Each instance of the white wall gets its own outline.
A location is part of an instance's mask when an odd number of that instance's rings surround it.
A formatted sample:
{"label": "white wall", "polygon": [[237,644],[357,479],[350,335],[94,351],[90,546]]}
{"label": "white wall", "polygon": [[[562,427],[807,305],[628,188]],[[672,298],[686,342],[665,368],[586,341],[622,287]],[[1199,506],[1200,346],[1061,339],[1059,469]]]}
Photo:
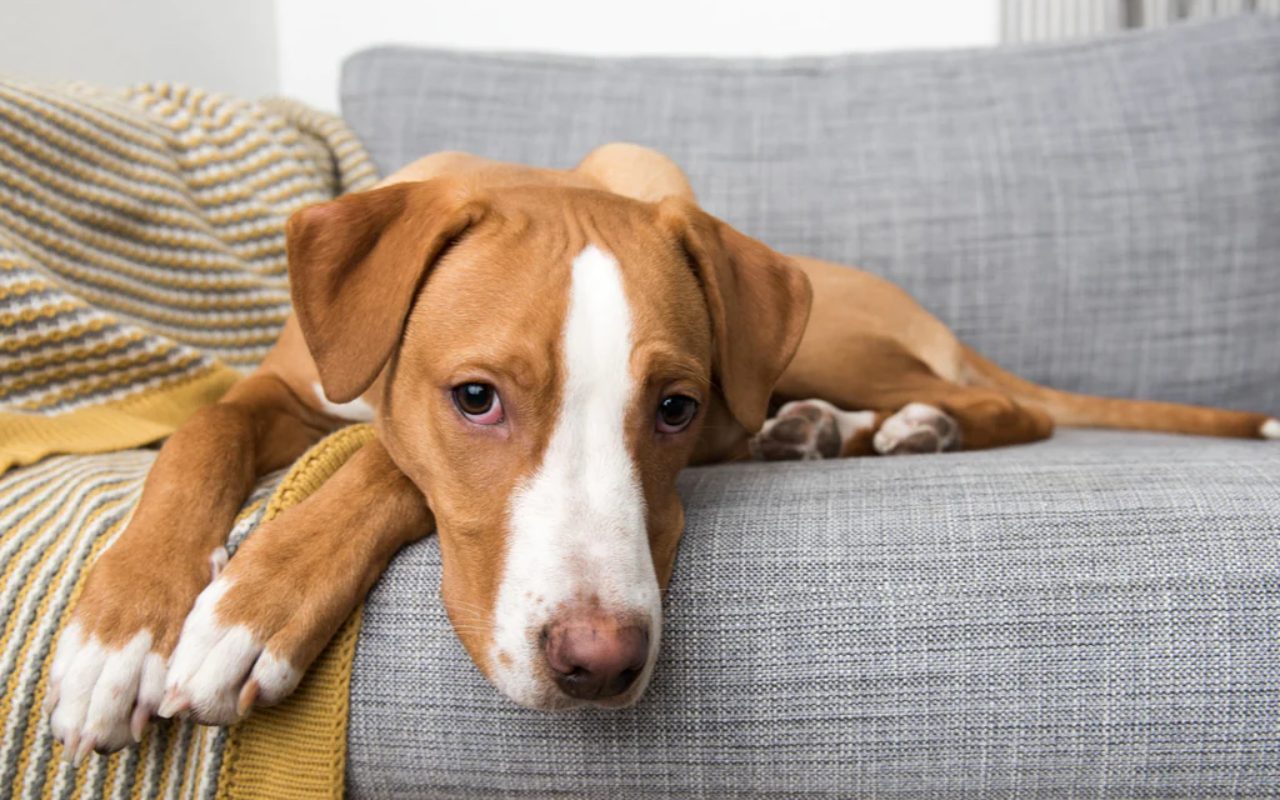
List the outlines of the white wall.
{"label": "white wall", "polygon": [[146,81],[169,80],[252,98],[277,92],[278,82],[275,16],[270,0],[0,0],[0,76],[48,83],[79,79],[107,86],[125,86]]}
{"label": "white wall", "polygon": [[151,80],[178,81],[248,97],[281,93],[336,111],[338,75],[343,58],[362,47],[386,43],[494,50],[523,50],[616,55],[657,54],[752,55],[779,56],[832,52],[984,45],[995,43],[999,30],[999,0],[647,0],[391,0],[0,0],[0,75],[46,82],[76,79],[116,86]]}
{"label": "white wall", "polygon": [[360,48],[383,43],[416,44],[468,49],[546,51],[568,53],[622,55],[649,54],[755,55],[774,56],[855,51],[987,45],[996,43],[999,31],[998,0],[649,0],[645,3],[587,0],[365,0],[357,6],[341,0],[276,0],[281,93],[335,111],[341,59]]}

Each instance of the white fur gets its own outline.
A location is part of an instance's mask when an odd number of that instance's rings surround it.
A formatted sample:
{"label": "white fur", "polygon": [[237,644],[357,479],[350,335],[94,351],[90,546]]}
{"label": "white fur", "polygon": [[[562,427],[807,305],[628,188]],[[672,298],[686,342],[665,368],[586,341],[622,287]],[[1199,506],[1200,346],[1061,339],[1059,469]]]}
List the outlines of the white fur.
{"label": "white fur", "polygon": [[219,621],[216,611],[217,604],[233,584],[225,577],[220,577],[202,592],[185,622],[179,642],[174,652],[165,690],[165,697],[158,713],[167,717],[188,710],[204,723],[231,724],[239,719],[238,706],[241,692],[250,680],[258,680],[259,696],[266,702],[277,702],[295,688],[302,674],[285,661],[265,651],[265,644],[243,625],[226,625]]}
{"label": "white fur", "polygon": [[249,677],[257,682],[260,688],[257,701],[259,705],[273,705],[287,697],[297,686],[303,674],[287,660],[279,657],[269,651],[264,651],[259,657]]}
{"label": "white fur", "polygon": [[647,682],[658,647],[661,620],[660,595],[648,542],[645,504],[635,464],[627,446],[625,424],[628,406],[636,390],[629,368],[631,352],[631,315],[617,261],[595,246],[588,246],[573,261],[569,309],[562,335],[564,382],[559,415],[540,466],[515,492],[510,505],[509,544],[495,606],[491,669],[497,687],[518,703],[540,707],[575,705],[548,681],[538,635],[559,605],[596,596],[606,613],[643,615],[650,624],[650,656],[629,697],[638,697]]}
{"label": "white fur", "polygon": [[217,579],[221,572],[226,567],[229,560],[229,556],[225,547],[219,546],[214,549],[210,556],[210,560],[211,582]]}
{"label": "white fur", "polygon": [[118,749],[140,738],[143,725],[159,704],[166,666],[165,659],[150,649],[152,639],[150,631],[140,631],[121,648],[108,648],[95,637],[85,637],[79,622],[73,622],[64,629],[50,673],[47,704],[51,711],[50,717],[52,733],[64,743],[67,758],[78,763],[93,749]]}
{"label": "white fur", "polygon": [[[767,460],[760,448],[761,441],[769,437],[774,428],[783,421],[790,418],[793,411],[801,407],[813,407],[831,417],[836,425],[843,449],[858,432],[871,429],[875,425],[876,413],[871,411],[845,411],[824,400],[815,398],[788,402],[782,405],[777,411],[775,416],[766,420],[758,434],[750,440],[751,455],[757,460]],[[807,442],[798,449],[801,460],[821,460],[825,457],[818,449],[817,435],[818,427],[814,425]]]}
{"label": "white fur", "polygon": [[1272,418],[1263,423],[1260,430],[1261,436],[1266,439],[1276,440],[1280,440],[1280,419]]}
{"label": "white fur", "polygon": [[[873,448],[880,454],[886,454],[921,427],[930,427],[937,418],[947,416],[943,411],[931,405],[916,402],[908,404],[883,422],[873,438]],[[958,426],[953,423],[949,428],[952,432],[947,438],[939,441],[939,452],[953,444]]]}
{"label": "white fur", "polygon": [[321,384],[315,381],[312,386],[315,394],[319,400],[324,411],[334,417],[354,422],[368,422],[374,420],[374,410],[367,402],[360,398],[344,403],[334,403],[328,399]]}
{"label": "white fur", "polygon": [[820,408],[833,416],[843,444],[847,444],[852,437],[860,431],[869,429],[875,424],[876,414],[872,411],[845,411],[822,399],[809,399],[789,402],[780,407],[775,417],[767,421],[762,433],[767,433],[768,428],[789,411],[799,405],[806,405]]}

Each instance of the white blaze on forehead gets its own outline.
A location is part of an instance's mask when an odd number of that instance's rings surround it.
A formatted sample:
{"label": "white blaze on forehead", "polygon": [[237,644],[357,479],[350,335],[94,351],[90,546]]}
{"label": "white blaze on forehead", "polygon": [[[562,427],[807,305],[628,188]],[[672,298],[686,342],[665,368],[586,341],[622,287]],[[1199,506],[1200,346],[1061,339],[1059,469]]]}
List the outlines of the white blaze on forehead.
{"label": "white blaze on forehead", "polygon": [[[635,388],[629,367],[631,352],[631,315],[618,265],[613,257],[591,244],[573,262],[569,304],[562,337],[562,396],[551,437],[539,468],[516,490],[511,503],[508,549],[495,607],[491,673],[501,689],[516,701],[539,706],[553,701],[553,688],[545,680],[537,634],[562,602],[598,600],[604,613],[641,614],[650,620],[650,664],[659,639],[660,597],[648,542],[645,505],[636,468],[627,444],[626,419]],[[648,668],[636,683],[639,689],[647,679]]]}

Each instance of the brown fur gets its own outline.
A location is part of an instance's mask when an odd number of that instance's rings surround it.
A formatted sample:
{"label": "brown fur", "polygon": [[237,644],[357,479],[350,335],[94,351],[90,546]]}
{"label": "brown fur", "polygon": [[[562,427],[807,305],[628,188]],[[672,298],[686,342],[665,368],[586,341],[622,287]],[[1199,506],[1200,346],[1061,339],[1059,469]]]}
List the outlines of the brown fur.
{"label": "brown fur", "polygon": [[[256,477],[287,464],[321,436],[344,422],[327,414],[312,388],[320,380],[334,402],[361,397],[378,411],[377,436],[314,495],[260,529],[227,568],[236,579],[216,610],[222,622],[245,624],[297,668],[306,668],[401,545],[438,527],[443,555],[445,604],[465,647],[483,670],[492,609],[505,553],[505,514],[513,490],[539,464],[560,405],[559,331],[566,313],[569,261],[589,242],[611,251],[622,264],[637,346],[631,369],[646,388],[630,412],[630,444],[647,502],[652,553],[660,582],[668,583],[684,523],[674,477],[684,465],[742,457],[772,398],[821,398],[843,409],[876,411],[876,425],[911,401],[936,405],[959,422],[967,449],[1043,440],[1056,422],[1257,437],[1263,415],[1085,397],[1044,389],[1010,375],[963,346],[950,331],[900,289],[865,272],[802,257],[785,258],[700,210],[680,169],[657,153],[630,145],[611,145],[594,152],[575,170],[561,172],[495,163],[456,152],[431,155],[393,175],[380,188],[301,211],[287,227],[295,312],[260,369],[215,406],[201,411],[163,446],[130,526],[94,568],[74,614],[88,633],[117,646],[141,629],[152,629],[158,652],[170,653],[191,602],[209,580],[209,554],[221,544]],[[449,388],[472,379],[500,385],[510,423],[499,431],[468,428],[449,402]],[[687,433],[663,439],[652,434],[652,411],[664,392],[677,391],[701,399],[703,411]],[[871,428],[840,444],[842,456],[871,453]]]}
{"label": "brown fur", "polygon": [[[243,624],[275,653],[288,655],[296,665],[310,664],[368,591],[401,546],[427,534],[433,527],[432,517],[419,491],[392,462],[376,439],[361,449],[325,485],[325,490],[314,494],[263,525],[243,545],[225,569],[232,586],[217,607],[224,624]],[[377,503],[351,502],[357,497],[377,498]],[[335,549],[344,557],[334,559]]]}
{"label": "brown fur", "polygon": [[256,477],[287,465],[335,424],[303,403],[278,379],[261,373],[236,385],[219,404],[200,410],[165,444],[148,477],[137,509],[122,537],[100,557],[89,575],[74,613],[87,632],[109,646],[120,647],[142,629],[152,630],[154,650],[170,653],[195,597],[211,579],[211,554],[224,543],[234,520]]}

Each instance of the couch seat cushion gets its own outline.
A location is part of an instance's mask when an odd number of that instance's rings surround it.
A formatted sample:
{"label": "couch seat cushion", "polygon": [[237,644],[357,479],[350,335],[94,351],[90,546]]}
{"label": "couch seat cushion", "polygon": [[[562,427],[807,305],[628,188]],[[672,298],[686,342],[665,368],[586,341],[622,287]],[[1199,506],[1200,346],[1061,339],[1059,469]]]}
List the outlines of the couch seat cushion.
{"label": "couch seat cushion", "polygon": [[439,549],[431,538],[399,555],[369,600],[353,678],[348,780],[354,797],[647,797],[904,793],[910,796],[1062,796],[1266,795],[1280,777],[1280,443],[1066,430],[1048,442],[1000,451],[778,465],[747,464],[688,469],[680,479],[689,521],[668,599],[662,658],[649,692],[634,710],[551,715],[521,709],[498,695],[471,664],[449,628],[438,599]]}

